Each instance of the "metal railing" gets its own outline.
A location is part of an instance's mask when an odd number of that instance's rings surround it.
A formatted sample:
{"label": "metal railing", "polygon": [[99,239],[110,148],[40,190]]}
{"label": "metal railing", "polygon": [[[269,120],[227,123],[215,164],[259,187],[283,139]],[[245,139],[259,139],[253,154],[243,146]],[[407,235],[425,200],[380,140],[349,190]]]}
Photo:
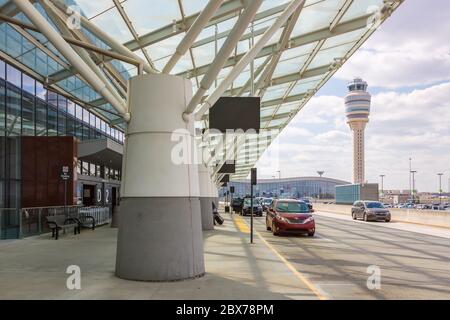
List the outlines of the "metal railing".
{"label": "metal railing", "polygon": [[20,234],[20,220],[19,209],[15,208],[0,208],[0,240],[7,239],[17,239]]}
{"label": "metal railing", "polygon": [[70,206],[65,207],[50,207],[28,208],[24,208],[20,210],[20,233],[20,238],[32,236],[50,232],[47,223],[47,216],[64,215],[68,217],[79,217],[85,227],[92,227],[92,222],[88,219],[83,218],[87,216],[92,216],[95,220],[96,226],[104,225],[110,223],[111,219],[109,207],[92,207]]}

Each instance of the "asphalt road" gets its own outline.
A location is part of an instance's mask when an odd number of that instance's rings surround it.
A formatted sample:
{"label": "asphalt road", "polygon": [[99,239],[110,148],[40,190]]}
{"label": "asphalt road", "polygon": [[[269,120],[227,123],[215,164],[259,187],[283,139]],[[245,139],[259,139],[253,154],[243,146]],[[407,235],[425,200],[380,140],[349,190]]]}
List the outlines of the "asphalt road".
{"label": "asphalt road", "polygon": [[[265,218],[255,218],[255,229],[271,246],[312,283],[329,299],[450,299],[450,239],[413,232],[394,229],[380,223],[355,221],[331,217],[319,212],[315,215],[317,231],[315,238],[303,236],[285,236],[275,237],[265,227]],[[380,286],[377,290],[377,280],[375,276],[378,269],[380,273],[379,282]]]}

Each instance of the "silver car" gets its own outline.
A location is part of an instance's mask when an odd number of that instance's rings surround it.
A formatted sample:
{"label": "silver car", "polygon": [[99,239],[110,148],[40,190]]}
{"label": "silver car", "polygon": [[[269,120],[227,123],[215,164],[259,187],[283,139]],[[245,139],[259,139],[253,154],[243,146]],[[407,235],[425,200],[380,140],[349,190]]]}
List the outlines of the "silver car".
{"label": "silver car", "polygon": [[357,201],[353,204],[351,212],[353,220],[360,219],[367,221],[378,221],[391,222],[391,215],[390,211],[386,208],[384,206],[381,202],[375,201]]}

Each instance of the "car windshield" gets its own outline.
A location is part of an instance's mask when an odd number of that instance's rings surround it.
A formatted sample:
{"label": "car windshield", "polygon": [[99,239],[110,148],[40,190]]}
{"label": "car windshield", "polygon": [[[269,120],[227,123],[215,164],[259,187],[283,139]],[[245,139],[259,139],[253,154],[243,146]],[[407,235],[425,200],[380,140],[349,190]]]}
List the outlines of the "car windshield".
{"label": "car windshield", "polygon": [[304,213],[309,212],[309,209],[305,202],[278,202],[276,208],[277,212],[296,213]]}
{"label": "car windshield", "polygon": [[374,208],[384,208],[383,204],[378,202],[370,202],[366,204],[367,208],[371,209]]}
{"label": "car windshield", "polygon": [[309,199],[303,199],[302,201],[306,202],[304,203],[309,203]]}
{"label": "car windshield", "polygon": [[[251,200],[250,198],[246,198],[244,201],[244,205],[249,206],[251,206]],[[253,205],[257,205],[258,203],[254,198],[253,201]]]}
{"label": "car windshield", "polygon": [[262,202],[265,204],[271,204],[272,200],[270,199],[266,199]]}

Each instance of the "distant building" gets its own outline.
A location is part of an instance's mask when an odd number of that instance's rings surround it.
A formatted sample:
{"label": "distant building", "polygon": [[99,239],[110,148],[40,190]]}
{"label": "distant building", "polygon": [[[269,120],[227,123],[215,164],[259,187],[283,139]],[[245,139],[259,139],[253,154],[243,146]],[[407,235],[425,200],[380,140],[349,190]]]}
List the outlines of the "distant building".
{"label": "distant building", "polygon": [[379,193],[378,184],[350,184],[344,185],[336,186],[336,204],[352,204],[356,201],[362,200],[371,201],[379,201]]}
{"label": "distant building", "polygon": [[[344,181],[330,178],[320,177],[299,177],[295,178],[275,179],[262,179],[258,180],[258,185],[254,187],[254,195],[257,197],[272,197],[295,198],[309,197],[325,199],[334,199],[335,195],[335,185],[347,184],[349,183]],[[225,196],[230,186],[235,186],[235,197],[242,197],[250,194],[250,180],[238,180],[229,182],[227,188],[222,188],[219,192],[219,196],[221,197]]]}

